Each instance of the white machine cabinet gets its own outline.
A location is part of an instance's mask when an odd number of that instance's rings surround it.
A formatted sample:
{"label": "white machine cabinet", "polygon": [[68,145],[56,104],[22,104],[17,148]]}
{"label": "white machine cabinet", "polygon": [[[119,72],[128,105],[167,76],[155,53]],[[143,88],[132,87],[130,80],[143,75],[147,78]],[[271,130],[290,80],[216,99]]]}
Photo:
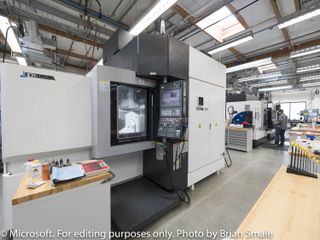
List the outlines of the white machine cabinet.
{"label": "white machine cabinet", "polygon": [[225,96],[226,74],[225,66],[219,63],[200,52],[190,47],[189,93],[189,157],[188,180],[188,187],[213,173],[218,171],[225,166],[223,155],[224,151],[224,140],[225,136],[224,127]]}

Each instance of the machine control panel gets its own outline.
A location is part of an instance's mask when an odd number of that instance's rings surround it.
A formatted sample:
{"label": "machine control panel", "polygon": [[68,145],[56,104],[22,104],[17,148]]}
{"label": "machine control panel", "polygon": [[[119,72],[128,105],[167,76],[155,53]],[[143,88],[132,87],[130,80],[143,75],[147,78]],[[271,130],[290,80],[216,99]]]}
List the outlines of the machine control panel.
{"label": "machine control panel", "polygon": [[184,127],[185,123],[183,113],[183,80],[177,81],[164,84],[160,86],[160,116],[158,130],[158,137],[173,139],[181,139],[183,136]]}

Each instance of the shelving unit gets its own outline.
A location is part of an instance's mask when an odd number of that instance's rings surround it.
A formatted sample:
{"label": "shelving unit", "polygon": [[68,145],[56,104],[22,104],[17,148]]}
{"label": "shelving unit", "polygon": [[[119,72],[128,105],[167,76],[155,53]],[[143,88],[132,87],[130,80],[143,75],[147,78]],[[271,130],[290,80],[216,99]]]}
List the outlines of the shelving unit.
{"label": "shelving unit", "polygon": [[226,148],[231,149],[243,151],[247,152],[252,150],[253,144],[253,133],[252,128],[241,128],[227,127],[225,131],[225,140]]}

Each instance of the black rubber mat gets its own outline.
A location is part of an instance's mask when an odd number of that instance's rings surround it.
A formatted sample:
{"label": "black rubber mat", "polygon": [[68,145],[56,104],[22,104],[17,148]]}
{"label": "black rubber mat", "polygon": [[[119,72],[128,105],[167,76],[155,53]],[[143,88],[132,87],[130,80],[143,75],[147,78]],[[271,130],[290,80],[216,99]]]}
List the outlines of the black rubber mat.
{"label": "black rubber mat", "polygon": [[282,146],[282,147],[277,146],[276,147],[274,143],[263,143],[265,144],[261,145],[261,147],[269,149],[284,151],[288,151],[289,146],[287,145]]}
{"label": "black rubber mat", "polygon": [[181,202],[175,193],[167,192],[146,178],[143,177],[117,186],[111,189],[111,217],[113,229],[117,231],[139,231],[151,223],[170,210],[178,206]]}

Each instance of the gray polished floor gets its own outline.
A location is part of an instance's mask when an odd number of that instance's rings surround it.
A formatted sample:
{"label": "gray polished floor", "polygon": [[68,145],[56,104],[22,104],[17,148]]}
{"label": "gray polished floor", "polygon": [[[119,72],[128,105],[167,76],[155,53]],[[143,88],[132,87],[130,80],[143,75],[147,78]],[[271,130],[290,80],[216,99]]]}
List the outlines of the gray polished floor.
{"label": "gray polished floor", "polygon": [[3,228],[3,212],[2,207],[3,209],[2,202],[2,187],[3,189],[2,184],[2,174],[0,174],[0,232]]}
{"label": "gray polished floor", "polygon": [[[248,153],[229,150],[233,161],[233,165],[220,171],[220,175],[213,175],[204,180],[196,185],[194,191],[190,193],[192,202],[189,206],[185,204],[174,210],[146,229],[151,232],[158,231],[162,232],[166,231],[176,233],[176,235],[173,239],[192,239],[190,236],[196,231],[206,232],[207,230],[213,232],[220,232],[221,229],[227,231],[235,231],[270,181],[282,164],[286,164],[288,160],[288,153],[283,151],[268,149],[260,147]],[[177,237],[177,230],[185,231],[187,235],[181,235]],[[225,237],[217,237],[213,239],[220,239]]]}
{"label": "gray polished floor", "polygon": [[[236,230],[239,225],[242,221],[258,198],[279,168],[283,164],[288,160],[288,153],[282,151],[263,148],[260,147],[248,153],[229,150],[233,161],[231,168],[226,168],[221,171],[219,175],[212,175],[196,185],[194,191],[190,193],[192,203],[189,205],[184,204],[166,215],[145,230],[150,232],[157,231],[168,231],[176,234],[177,230],[188,232],[188,236],[195,231],[208,231],[215,232],[221,229],[227,230]],[[0,177],[0,229],[2,229],[2,177]],[[183,237],[176,237],[173,239],[187,239],[186,235]]]}

